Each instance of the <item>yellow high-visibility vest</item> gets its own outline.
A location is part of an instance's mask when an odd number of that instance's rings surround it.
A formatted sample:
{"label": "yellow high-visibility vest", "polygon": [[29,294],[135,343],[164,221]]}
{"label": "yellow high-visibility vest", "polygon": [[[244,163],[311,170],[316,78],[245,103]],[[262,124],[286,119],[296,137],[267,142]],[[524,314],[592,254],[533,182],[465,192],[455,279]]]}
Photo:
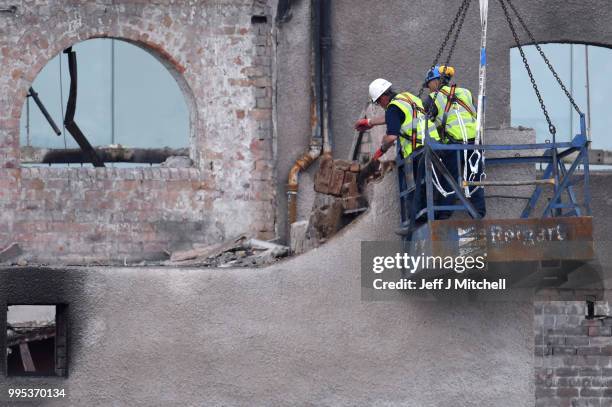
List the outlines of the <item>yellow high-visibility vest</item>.
{"label": "yellow high-visibility vest", "polygon": [[[443,86],[436,95],[435,104],[438,110],[438,113],[435,119],[436,126],[440,127],[444,125],[444,130],[446,137],[450,138],[453,142],[464,143],[464,135],[461,130],[461,124],[459,117],[462,119],[466,138],[468,142],[476,139],[476,110],[473,105],[472,94],[468,89],[457,87],[455,89],[455,97],[457,100],[452,103],[446,117],[446,122],[443,124],[445,110],[451,90],[449,86]],[[435,91],[429,95],[433,98]]]}
{"label": "yellow high-visibility vest", "polygon": [[[440,140],[436,126],[432,121],[426,119],[423,108],[422,101],[416,96],[408,92],[404,92],[396,95],[389,104],[387,108],[392,105],[396,106],[403,112],[405,117],[400,130],[401,134],[405,137],[400,137],[399,141],[401,146],[403,157],[407,158],[413,153],[413,144],[415,149],[422,146],[425,135],[426,121],[430,137],[436,141]],[[413,133],[416,137],[415,142],[412,141]]]}

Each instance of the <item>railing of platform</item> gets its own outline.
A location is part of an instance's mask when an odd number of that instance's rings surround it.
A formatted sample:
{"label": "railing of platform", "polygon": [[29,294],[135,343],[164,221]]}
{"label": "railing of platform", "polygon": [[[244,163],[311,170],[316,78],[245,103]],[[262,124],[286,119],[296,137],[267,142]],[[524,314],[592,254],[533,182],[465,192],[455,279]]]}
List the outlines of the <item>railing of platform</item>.
{"label": "railing of platform", "polygon": [[[581,216],[590,216],[589,165],[589,142],[586,136],[585,115],[580,115],[581,132],[574,137],[571,142],[560,142],[525,144],[492,145],[484,144],[444,144],[436,142],[426,133],[423,147],[416,151],[408,158],[403,158],[398,142],[396,159],[400,202],[400,230],[407,236],[417,225],[416,220],[427,214],[427,220],[433,220],[440,211],[466,211],[475,219],[481,218],[464,191],[465,186],[517,185],[528,185],[532,184],[536,186],[519,218],[534,218],[534,211],[546,185],[552,186],[552,195],[540,217]],[[478,150],[483,151],[544,150],[543,154],[515,157],[486,158],[486,165],[504,165],[534,163],[541,163],[545,165],[541,179],[525,180],[465,180],[462,176],[460,154],[465,150],[471,151]],[[460,202],[452,205],[436,204],[434,178],[441,175]],[[437,152],[456,151],[457,156],[458,178],[454,178],[441,160]],[[416,189],[414,182],[409,181],[413,177],[413,160],[420,160],[419,169],[416,175],[417,182],[424,183],[425,207],[419,208],[420,194]],[[581,201],[579,201],[574,187],[579,183],[583,184]],[[582,172],[577,171],[582,164]]]}

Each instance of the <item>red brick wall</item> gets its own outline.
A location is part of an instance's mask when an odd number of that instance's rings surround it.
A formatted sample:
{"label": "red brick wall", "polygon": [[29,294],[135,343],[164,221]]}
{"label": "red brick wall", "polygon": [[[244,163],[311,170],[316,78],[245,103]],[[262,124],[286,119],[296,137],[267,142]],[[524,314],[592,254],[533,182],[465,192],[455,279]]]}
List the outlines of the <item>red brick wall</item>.
{"label": "red brick wall", "polygon": [[606,301],[596,302],[595,314],[601,316],[591,320],[584,318],[587,312],[585,302],[573,301],[535,302],[535,376],[536,406],[548,407],[593,406],[612,406],[612,308],[610,303]]}
{"label": "red brick wall", "polygon": [[[3,33],[0,37],[0,211],[0,249],[13,242],[19,243],[32,261],[55,263],[92,261],[111,262],[160,257],[164,250],[187,246],[193,242],[213,242],[244,232],[255,234],[262,238],[273,238],[275,227],[274,209],[275,196],[272,149],[271,16],[266,2],[242,0],[225,3],[202,1],[189,5],[179,2],[162,1],[152,2],[118,1],[106,4],[82,0],[43,6],[21,2],[15,14],[2,14]],[[65,48],[83,40],[100,36],[124,39],[148,50],[167,66],[183,91],[190,111],[191,129],[190,154],[195,166],[187,169],[155,168],[144,167],[135,169],[19,168],[19,119],[27,90],[38,73],[51,58]],[[268,15],[268,23],[251,24],[252,15]]]}

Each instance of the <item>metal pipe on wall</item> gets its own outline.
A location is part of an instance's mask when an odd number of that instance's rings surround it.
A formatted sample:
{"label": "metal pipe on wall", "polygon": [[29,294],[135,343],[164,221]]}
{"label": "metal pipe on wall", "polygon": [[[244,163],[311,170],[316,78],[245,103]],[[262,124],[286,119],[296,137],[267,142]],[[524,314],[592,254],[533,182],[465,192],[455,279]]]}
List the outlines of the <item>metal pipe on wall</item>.
{"label": "metal pipe on wall", "polygon": [[589,56],[588,45],[585,45],[585,59],[586,81],[586,88],[587,110],[587,138],[590,142],[591,138],[591,118],[590,95],[590,89],[589,66]]}
{"label": "metal pipe on wall", "polygon": [[322,114],[323,112],[322,123],[323,153],[331,155],[332,151],[332,139],[330,103],[331,85],[331,48],[332,44],[331,27],[331,0],[321,0],[322,4],[321,17],[321,37],[320,41],[322,60]]}
{"label": "metal pipe on wall", "polygon": [[[570,78],[569,91],[571,96],[573,97],[574,79],[574,72],[573,65],[574,53],[573,44],[570,44]],[[573,117],[574,113],[572,104],[569,102],[570,128],[569,135],[568,135],[570,142],[573,137],[574,133]]]}
{"label": "metal pipe on wall", "polygon": [[111,90],[110,88],[111,94],[110,108],[111,118],[111,144],[115,144],[115,39],[111,38],[110,62],[111,68],[111,73],[110,71],[111,77]]}
{"label": "metal pipe on wall", "polygon": [[321,27],[322,11],[321,2],[326,0],[311,0],[311,60],[310,64],[311,72],[311,138],[309,148],[301,157],[296,160],[289,173],[288,178],[287,190],[288,208],[288,224],[289,226],[297,220],[297,205],[299,185],[299,173],[306,170],[321,154],[323,145],[322,124],[322,114],[323,106],[321,94],[322,90],[321,35]]}

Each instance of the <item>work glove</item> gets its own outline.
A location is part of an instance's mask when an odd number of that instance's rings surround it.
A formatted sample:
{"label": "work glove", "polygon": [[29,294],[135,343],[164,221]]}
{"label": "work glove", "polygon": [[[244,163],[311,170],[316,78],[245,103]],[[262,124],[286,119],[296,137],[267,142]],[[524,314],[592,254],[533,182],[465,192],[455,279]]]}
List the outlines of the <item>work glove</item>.
{"label": "work glove", "polygon": [[372,158],[373,161],[377,161],[388,151],[391,146],[393,146],[394,142],[385,143],[383,142],[381,146],[376,150]]}
{"label": "work glove", "polygon": [[370,121],[370,120],[366,118],[362,118],[357,121],[355,125],[355,129],[359,131],[363,131],[371,129],[373,126]]}
{"label": "work glove", "polygon": [[378,148],[375,152],[372,158],[373,161],[377,161],[383,156],[385,152],[381,149],[383,148]]}

